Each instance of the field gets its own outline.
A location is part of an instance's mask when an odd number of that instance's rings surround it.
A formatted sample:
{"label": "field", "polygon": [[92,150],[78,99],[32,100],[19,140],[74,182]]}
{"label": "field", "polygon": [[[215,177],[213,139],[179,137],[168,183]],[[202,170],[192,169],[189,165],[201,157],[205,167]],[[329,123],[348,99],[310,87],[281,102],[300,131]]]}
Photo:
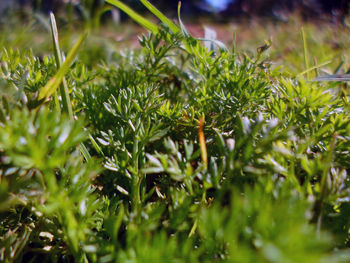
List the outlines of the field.
{"label": "field", "polygon": [[[14,17],[0,33],[0,145],[0,262],[277,262],[311,263],[316,262],[350,262],[350,91],[347,83],[350,79],[350,28],[345,25],[324,22],[306,23],[295,17],[288,22],[257,20],[219,24],[204,20],[195,24],[179,17],[175,23],[146,1],[140,0],[154,16],[139,16],[116,0],[107,0],[131,16],[136,23],[96,25],[87,29],[81,24],[57,23],[54,15],[47,17],[37,15],[23,24]],[[213,29],[205,32],[203,25]]]}

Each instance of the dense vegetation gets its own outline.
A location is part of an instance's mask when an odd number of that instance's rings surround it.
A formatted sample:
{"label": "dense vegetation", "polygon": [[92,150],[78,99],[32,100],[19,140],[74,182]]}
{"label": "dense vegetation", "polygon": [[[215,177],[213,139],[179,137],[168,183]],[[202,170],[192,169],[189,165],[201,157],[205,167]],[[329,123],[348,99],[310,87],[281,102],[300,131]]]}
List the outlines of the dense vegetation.
{"label": "dense vegetation", "polygon": [[[232,262],[349,262],[350,229],[349,168],[350,137],[349,92],[346,82],[337,81],[331,76],[325,82],[311,81],[320,74],[347,73],[349,68],[346,56],[328,48],[332,57],[322,55],[311,64],[308,33],[301,29],[301,49],[289,53],[285,67],[276,66],[269,59],[270,40],[253,52],[240,52],[234,43],[230,49],[214,38],[198,39],[191,36],[179,16],[179,25],[173,23],[145,0],[140,1],[163,22],[160,26],[134,13],[116,0],[108,0],[118,6],[150,32],[139,37],[140,48],[111,54],[86,46],[77,57],[86,37],[84,32],[65,57],[61,51],[54,16],[50,18],[54,51],[52,55],[39,57],[27,50],[15,50],[8,47],[0,52],[0,261],[11,262]],[[276,51],[270,53],[277,59]]]}

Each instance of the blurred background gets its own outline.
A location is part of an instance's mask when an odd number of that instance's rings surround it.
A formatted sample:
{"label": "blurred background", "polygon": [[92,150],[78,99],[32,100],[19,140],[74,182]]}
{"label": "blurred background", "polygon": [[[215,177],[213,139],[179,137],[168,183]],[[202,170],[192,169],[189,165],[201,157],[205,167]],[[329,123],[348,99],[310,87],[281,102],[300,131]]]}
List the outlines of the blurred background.
{"label": "blurred background", "polygon": [[[236,46],[238,51],[243,51],[249,54],[255,54],[258,47],[265,44],[264,40],[272,40],[272,47],[267,53],[277,66],[282,64],[289,72],[296,73],[305,71],[303,57],[304,43],[300,33],[303,27],[306,36],[305,40],[309,47],[309,55],[313,64],[327,63],[330,73],[341,64],[350,68],[350,16],[349,12],[350,0],[182,0],[181,17],[189,32],[195,37],[204,37],[204,27],[209,27],[215,30],[217,34],[217,38],[229,47]],[[92,66],[103,61],[112,61],[113,56],[124,49],[131,49],[139,47],[138,36],[146,31],[131,20],[124,13],[113,7],[105,4],[103,0],[0,0],[0,46],[7,48],[32,51],[36,56],[42,57],[52,54],[52,45],[50,35],[49,12],[53,11],[56,17],[60,36],[61,48],[66,52],[70,49],[83,29],[87,26],[93,29],[83,48],[79,54],[80,59],[86,64]],[[171,19],[177,20],[178,0],[149,0]],[[124,0],[122,1],[149,19],[158,22],[143,6],[139,0]]]}
{"label": "blurred background", "polygon": [[[349,9],[350,1],[346,0],[182,0],[182,11],[184,16],[194,18],[201,16],[211,17],[216,20],[225,21],[229,20],[235,17],[240,18],[244,17],[248,18],[253,17],[268,17],[279,20],[286,21],[290,15],[298,13],[303,19],[327,19],[333,22],[342,22],[349,14]],[[104,2],[103,0],[0,0],[0,11],[2,14],[2,22],[6,21],[4,15],[15,12],[24,14],[30,11],[39,11],[45,13],[51,11],[63,13],[68,11],[71,15],[83,17],[101,15]],[[163,11],[168,12],[169,15],[176,13],[178,1],[174,0],[153,0],[151,2]],[[138,11],[143,12],[144,10],[138,0],[125,0],[124,2],[130,5]],[[115,20],[122,19],[126,19],[124,15],[118,16],[117,12],[110,11],[109,14]]]}

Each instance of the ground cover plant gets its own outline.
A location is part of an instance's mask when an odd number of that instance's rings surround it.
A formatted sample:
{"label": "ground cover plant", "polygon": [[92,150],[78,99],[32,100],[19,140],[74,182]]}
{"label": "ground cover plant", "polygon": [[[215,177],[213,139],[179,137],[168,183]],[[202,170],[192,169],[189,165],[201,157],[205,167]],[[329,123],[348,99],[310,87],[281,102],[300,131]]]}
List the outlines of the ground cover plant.
{"label": "ground cover plant", "polygon": [[214,38],[199,39],[192,36],[181,19],[180,5],[178,23],[174,23],[146,0],[140,0],[162,23],[157,24],[139,15],[117,0],[108,0],[149,31],[139,37],[140,48],[111,54],[96,63],[96,58],[89,59],[88,47],[82,47],[90,36],[81,35],[65,56],[61,50],[55,19],[51,14],[50,25],[53,47],[52,55],[38,57],[30,51],[6,48],[0,52],[0,161],[0,261],[9,262],[224,262],[350,262],[350,212],[349,188],[350,144],[349,89],[345,81],[313,81],[319,75],[346,73],[349,69],[346,58],[333,53],[326,60],[314,61],[305,28],[298,31],[303,48],[286,67],[274,64],[269,55],[270,41],[256,47],[256,51],[240,52],[235,44],[228,47]]}

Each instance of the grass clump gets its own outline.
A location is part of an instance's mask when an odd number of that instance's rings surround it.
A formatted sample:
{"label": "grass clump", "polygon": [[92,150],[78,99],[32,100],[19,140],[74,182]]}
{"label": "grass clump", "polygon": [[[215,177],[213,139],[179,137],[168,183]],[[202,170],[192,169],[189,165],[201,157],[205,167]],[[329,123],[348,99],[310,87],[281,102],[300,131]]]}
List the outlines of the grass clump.
{"label": "grass clump", "polygon": [[[22,51],[5,50],[1,53],[0,162],[0,260],[6,262],[27,262],[41,260],[56,262],[281,262],[349,262],[349,141],[350,127],[348,90],[340,82],[311,82],[304,75],[292,76],[274,68],[265,52],[269,42],[253,55],[230,51],[214,39],[208,50],[201,41],[190,35],[180,19],[180,27],[167,19],[147,1],[141,1],[164,23],[140,38],[140,49],[113,55],[108,62],[97,66],[85,65],[75,57],[78,45],[64,63],[56,42],[56,54],[41,59]],[[120,1],[109,1],[118,6]]]}

